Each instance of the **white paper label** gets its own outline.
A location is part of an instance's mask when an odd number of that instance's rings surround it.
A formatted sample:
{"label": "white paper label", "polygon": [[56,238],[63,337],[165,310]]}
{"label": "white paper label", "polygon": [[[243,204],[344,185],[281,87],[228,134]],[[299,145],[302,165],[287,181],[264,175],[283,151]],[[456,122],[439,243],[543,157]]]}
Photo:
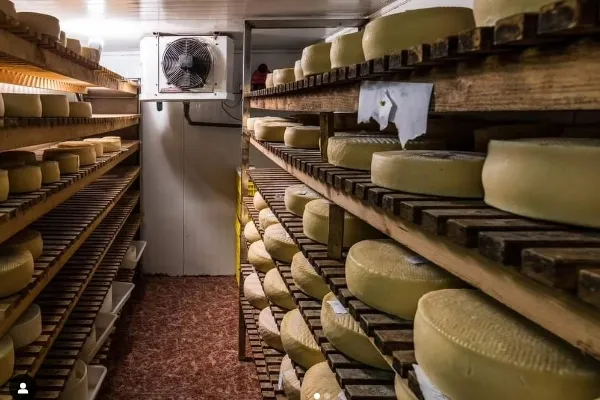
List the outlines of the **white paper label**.
{"label": "white paper label", "polygon": [[331,300],[333,301],[328,301],[329,304],[333,309],[336,314],[347,314],[348,312],[341,302],[338,300]]}
{"label": "white paper label", "polygon": [[283,390],[283,374],[281,373],[279,374],[278,385],[278,390]]}
{"label": "white paper label", "polygon": [[415,255],[407,257],[407,261],[412,264],[414,265],[425,264],[429,262],[429,261],[421,256],[417,255]]}
{"label": "white paper label", "polygon": [[417,365],[413,365],[419,384],[422,393],[425,400],[451,400],[438,390],[432,383],[421,368]]}

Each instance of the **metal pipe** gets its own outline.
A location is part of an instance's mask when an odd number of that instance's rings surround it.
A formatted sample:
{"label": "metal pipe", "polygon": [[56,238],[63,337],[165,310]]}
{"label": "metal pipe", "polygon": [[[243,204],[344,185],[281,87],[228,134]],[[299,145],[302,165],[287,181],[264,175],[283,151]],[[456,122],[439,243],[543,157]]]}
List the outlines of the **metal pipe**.
{"label": "metal pipe", "polygon": [[190,115],[190,102],[183,102],[184,110],[184,116],[189,125],[194,126],[220,127],[227,128],[242,128],[242,124],[217,123],[193,121]]}

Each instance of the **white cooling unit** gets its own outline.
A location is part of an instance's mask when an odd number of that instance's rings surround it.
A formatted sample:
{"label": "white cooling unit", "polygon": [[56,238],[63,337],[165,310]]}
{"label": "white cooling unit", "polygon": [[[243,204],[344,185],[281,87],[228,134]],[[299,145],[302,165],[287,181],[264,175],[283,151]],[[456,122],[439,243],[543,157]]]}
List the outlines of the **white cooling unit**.
{"label": "white cooling unit", "polygon": [[233,54],[234,48],[232,39],[225,36],[154,36],[145,38],[141,40],[142,82],[141,101],[186,101],[233,100]]}

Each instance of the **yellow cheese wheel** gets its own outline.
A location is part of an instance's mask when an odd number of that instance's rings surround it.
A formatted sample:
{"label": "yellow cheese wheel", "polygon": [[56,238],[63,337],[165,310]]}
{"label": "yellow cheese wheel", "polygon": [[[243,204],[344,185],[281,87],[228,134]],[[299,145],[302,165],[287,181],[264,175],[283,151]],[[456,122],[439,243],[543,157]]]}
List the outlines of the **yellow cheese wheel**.
{"label": "yellow cheese wheel", "polygon": [[274,87],[274,82],[273,75],[274,74],[271,73],[267,74],[265,86],[268,88]]}
{"label": "yellow cheese wheel", "polygon": [[42,106],[42,117],[69,117],[70,110],[69,105],[68,99],[66,95],[46,94],[41,94],[40,98]]}
{"label": "yellow cheese wheel", "polygon": [[255,209],[259,211],[268,207],[268,205],[264,199],[259,192],[256,192],[253,197],[253,204],[255,208]]}
{"label": "yellow cheese wheel", "polygon": [[94,149],[96,157],[101,157],[104,153],[104,145],[101,141],[93,140],[92,141],[88,140],[81,141],[72,141],[59,143],[57,147],[83,147],[91,145]]}
{"label": "yellow cheese wheel", "polygon": [[67,39],[67,45],[66,47],[76,53],[79,54],[81,53],[81,44],[79,40],[78,39],[68,38]]}
{"label": "yellow cheese wheel", "polygon": [[282,277],[277,269],[272,269],[266,273],[263,284],[265,293],[271,302],[287,310],[291,310],[296,308],[296,305]]}
{"label": "yellow cheese wheel", "polygon": [[322,300],[324,296],[328,294],[330,291],[329,287],[302,253],[303,252],[299,252],[294,255],[291,265],[291,272],[294,283],[300,290],[309,296],[319,300]]}
{"label": "yellow cheese wheel", "polygon": [[42,183],[43,185],[54,183],[59,181],[61,173],[59,163],[56,161],[51,161],[47,160],[45,161],[41,161],[31,164],[32,165],[40,167],[42,175]]}
{"label": "yellow cheese wheel", "polygon": [[331,43],[323,42],[325,43],[318,43],[307,47],[303,49],[301,61],[301,65],[304,76],[310,76],[329,71],[331,70],[331,63],[330,59]]}
{"label": "yellow cheese wheel", "polygon": [[285,68],[283,69],[275,69],[273,72],[273,82],[275,86],[293,82],[295,81],[295,75],[294,68]]}
{"label": "yellow cheese wheel", "polygon": [[79,156],[76,154],[60,153],[56,153],[50,152],[48,153],[44,152],[44,160],[50,160],[58,162],[61,175],[77,173],[79,169]]}
{"label": "yellow cheese wheel", "polygon": [[304,79],[304,74],[302,68],[301,60],[297,60],[295,63],[294,72],[296,82]]}
{"label": "yellow cheese wheel", "polygon": [[286,146],[295,148],[312,149],[318,149],[320,144],[320,139],[321,131],[319,126],[290,126],[285,129],[284,134],[284,142]]}
{"label": "yellow cheese wheel", "polygon": [[320,350],[319,346],[298,309],[294,309],[286,314],[282,320],[280,329],[282,344],[285,351],[291,360],[305,368],[309,368],[318,363],[325,361],[324,357]]}
{"label": "yellow cheese wheel", "polygon": [[6,117],[42,117],[42,106],[41,99],[39,94],[3,93],[4,106],[5,110],[4,115]]}
{"label": "yellow cheese wheel", "polygon": [[93,146],[87,146],[83,147],[76,147],[56,148],[52,148],[44,150],[43,159],[46,160],[52,160],[55,154],[74,154],[79,156],[79,162],[80,166],[84,166],[91,165],[95,164],[96,158],[95,150]]}
{"label": "yellow cheese wheel", "polygon": [[70,110],[69,117],[76,118],[92,118],[92,104],[88,102],[70,102],[69,105]]}
{"label": "yellow cheese wheel", "polygon": [[15,359],[14,346],[13,341],[10,335],[6,335],[0,338],[0,385],[2,386],[10,380],[13,374],[14,369]]}
{"label": "yellow cheese wheel", "polygon": [[289,186],[285,189],[284,202],[286,210],[298,216],[302,217],[304,213],[305,207],[309,202],[321,198],[319,194],[311,188],[303,184]]}
{"label": "yellow cheese wheel", "polygon": [[119,151],[121,150],[121,142],[120,138],[91,138],[87,139],[84,139],[84,142],[88,142],[102,145],[102,153],[109,153]]}
{"label": "yellow cheese wheel", "polygon": [[274,224],[265,229],[263,238],[265,247],[273,259],[288,263],[292,261],[293,257],[299,250],[295,243],[281,224]]}
{"label": "yellow cheese wheel", "polygon": [[369,136],[336,136],[329,138],[327,150],[328,160],[331,164],[339,167],[363,170],[367,171],[371,170],[372,157],[374,153],[398,150],[402,150],[401,144],[397,137]]}
{"label": "yellow cheese wheel", "polygon": [[262,209],[259,213],[259,221],[260,227],[264,230],[270,226],[279,223],[278,219],[270,208]]}
{"label": "yellow cheese wheel", "polygon": [[59,40],[61,30],[59,20],[55,17],[50,15],[32,12],[18,12],[16,15],[16,19],[20,22],[28,26],[34,32],[51,36],[55,40]]}
{"label": "yellow cheese wheel", "polygon": [[275,121],[270,121],[259,121],[255,122],[254,129],[255,136],[257,140],[263,141],[274,142],[284,142],[286,128],[295,126],[299,126],[299,124],[293,122]]}
{"label": "yellow cheese wheel", "polygon": [[25,288],[30,282],[32,278],[34,270],[34,261],[31,253],[27,250],[10,247],[0,249],[0,297],[7,297]]}
{"label": "yellow cheese wheel", "polygon": [[8,169],[9,185],[9,191],[16,194],[34,192],[41,189],[42,185],[42,174],[40,166],[30,165],[26,165],[24,166],[17,166]]}
{"label": "yellow cheese wheel", "polygon": [[353,33],[339,36],[333,40],[330,55],[332,69],[340,68],[362,63],[365,61],[365,58],[362,46],[362,42],[364,31],[361,31]]}
{"label": "yellow cheese wheel", "polygon": [[538,12],[541,7],[549,4],[548,0],[474,0],[473,9],[477,26],[494,26],[498,20],[507,17],[528,12]]}
{"label": "yellow cheese wheel", "polygon": [[329,366],[327,362],[321,362],[310,368],[305,374],[301,387],[301,400],[327,399],[334,400],[338,400],[346,397],[341,397],[342,390],[338,383],[335,375]]}
{"label": "yellow cheese wheel", "polygon": [[33,164],[37,161],[35,152],[15,150],[13,151],[0,152],[0,162],[5,166],[17,166],[27,164]]}
{"label": "yellow cheese wheel", "polygon": [[266,272],[270,271],[272,269],[277,268],[272,258],[265,248],[265,244],[262,240],[258,240],[251,244],[248,251],[248,262],[255,268],[259,271]]}
{"label": "yellow cheese wheel", "polygon": [[12,338],[15,349],[22,348],[29,345],[37,340],[42,333],[42,316],[40,307],[36,304],[32,304],[19,318],[12,326],[9,332],[9,334]]}
{"label": "yellow cheese wheel", "polygon": [[0,202],[7,200],[9,195],[9,186],[8,171],[4,169],[0,169]]}
{"label": "yellow cheese wheel", "polygon": [[39,231],[32,229],[25,229],[13,236],[4,243],[8,246],[14,247],[21,250],[28,250],[31,254],[34,260],[38,258],[42,255],[43,249],[43,241],[41,233]]}

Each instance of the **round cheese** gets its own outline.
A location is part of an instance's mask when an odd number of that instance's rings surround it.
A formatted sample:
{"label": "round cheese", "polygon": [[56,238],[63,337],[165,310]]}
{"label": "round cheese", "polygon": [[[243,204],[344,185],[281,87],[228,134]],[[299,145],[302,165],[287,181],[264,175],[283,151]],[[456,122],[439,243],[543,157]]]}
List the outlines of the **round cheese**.
{"label": "round cheese", "polygon": [[254,127],[255,138],[260,141],[277,142],[284,142],[284,139],[286,128],[293,126],[299,126],[299,124],[291,122],[277,121],[270,121],[256,121]]}
{"label": "round cheese", "polygon": [[27,250],[8,247],[0,249],[0,297],[7,297],[25,288],[30,282],[33,276],[34,268],[34,260],[32,254]]}
{"label": "round cheese", "polygon": [[281,336],[283,347],[291,360],[305,368],[309,368],[318,363],[325,361],[325,359],[321,352],[318,344],[314,338],[298,309],[294,309],[285,315],[281,323]]}
{"label": "round cheese", "polygon": [[258,191],[254,195],[253,200],[253,204],[255,209],[259,211],[268,207],[268,205],[264,199]]}
{"label": "round cheese", "polygon": [[288,126],[284,132],[284,142],[286,146],[295,148],[310,149],[319,149],[321,130],[320,132],[320,127],[314,126]]}
{"label": "round cheese", "polygon": [[78,39],[68,38],[67,39],[67,45],[66,47],[76,53],[79,54],[81,53],[81,44],[79,40]]}
{"label": "round cheese", "polygon": [[263,240],[266,249],[271,256],[275,259],[283,262],[290,263],[293,257],[299,250],[297,246],[281,224],[276,224],[268,227],[265,231]]}
{"label": "round cheese", "polygon": [[270,208],[265,208],[259,212],[259,221],[260,227],[264,230],[268,227],[275,224],[278,224],[279,222],[277,218]]}
{"label": "round cheese", "polygon": [[494,26],[498,20],[510,16],[530,12],[538,12],[541,7],[549,4],[547,0],[474,0],[473,8],[475,20],[477,26]]}
{"label": "round cheese", "polygon": [[87,139],[84,139],[84,142],[88,142],[102,145],[102,154],[98,154],[101,155],[104,153],[108,153],[120,151],[121,147],[121,142],[120,138],[116,139],[108,138],[91,138]]}
{"label": "round cheese", "polygon": [[301,60],[296,60],[298,61],[295,61],[294,73],[296,82],[304,79],[304,73],[303,73]]}
{"label": "round cheese", "polygon": [[255,128],[256,123],[261,121],[266,122],[266,121],[281,122],[295,122],[288,118],[278,117],[271,117],[267,116],[269,117],[252,117],[247,119],[246,124],[247,129],[253,131]]}
{"label": "round cheese", "polygon": [[462,7],[435,7],[407,11],[378,18],[367,24],[364,31],[362,45],[366,61],[387,55],[396,54],[412,46],[431,42],[475,27],[473,12],[470,8]]}
{"label": "round cheese", "polygon": [[318,193],[307,186],[303,184],[289,186],[285,190],[284,201],[287,211],[301,217],[303,216],[306,204],[314,200],[322,198]]}
{"label": "round cheese", "polygon": [[77,360],[75,363],[74,368],[60,396],[60,400],[83,400],[88,399],[88,381],[87,366],[82,360]]}
{"label": "round cheese", "polygon": [[0,202],[4,201],[8,199],[9,191],[9,184],[8,171],[4,169],[0,169]]}
{"label": "round cheese", "polygon": [[303,252],[298,252],[293,258],[291,265],[291,272],[294,283],[301,291],[309,296],[319,300],[322,300],[324,296],[330,292],[329,287],[302,253]]}
{"label": "round cheese", "polygon": [[37,161],[35,152],[27,151],[13,150],[15,151],[0,152],[0,162],[5,166],[18,166],[28,164],[33,164]]}
{"label": "round cheese", "polygon": [[301,400],[327,399],[336,400],[341,398],[340,393],[342,390],[338,383],[335,375],[326,362],[320,362],[309,369],[305,374],[301,387]]}
{"label": "round cheese", "polygon": [[86,363],[92,362],[93,357],[93,353],[97,344],[97,340],[96,329],[93,325],[90,334],[87,338],[81,350],[79,355],[79,359]]}
{"label": "round cheese", "polygon": [[486,203],[494,207],[519,215],[532,218],[593,228],[600,228],[600,190],[596,171],[600,171],[600,140],[560,138],[552,139],[531,139],[512,141],[491,141],[482,176]]}
{"label": "round cheese", "polygon": [[88,102],[70,102],[69,105],[70,110],[69,117],[76,118],[92,118],[92,104]]}
{"label": "round cheese", "polygon": [[264,280],[264,290],[266,295],[272,303],[277,305],[287,310],[291,310],[296,308],[296,305],[281,276],[277,269],[273,269],[266,273]]}
{"label": "round cheese", "polygon": [[437,290],[465,286],[462,282],[450,274],[430,262],[391,240],[370,240],[357,243],[350,249],[346,261],[345,269],[348,288],[353,295],[366,304],[378,310],[409,320],[414,319],[419,299],[426,293]]}
{"label": "round cheese", "polygon": [[76,154],[61,153],[47,152],[49,153],[44,152],[43,158],[46,160],[57,161],[59,165],[60,175],[77,173],[79,169],[79,156]]}
{"label": "round cheese", "polygon": [[91,61],[96,63],[100,61],[100,51],[97,49],[89,47],[83,46],[81,48],[81,55],[85,58],[89,59]]}
{"label": "round cheese", "polygon": [[257,274],[253,273],[246,277],[244,281],[243,287],[243,291],[245,299],[254,307],[261,310],[269,306],[268,300],[264,292],[259,278]]}
{"label": "round cheese", "polygon": [[265,244],[262,240],[258,240],[250,245],[248,252],[248,260],[251,265],[256,269],[262,272],[267,272],[277,267],[274,262],[270,255],[265,248]]}
{"label": "round cheese", "polygon": [[1,92],[0,95],[0,117],[4,117],[5,115],[5,111],[4,102]]}
{"label": "round cheese", "polygon": [[251,244],[253,243],[261,240],[261,238],[260,234],[255,225],[253,221],[250,221],[245,225],[244,230],[244,236],[247,242]]}
{"label": "round cheese", "polygon": [[96,157],[95,150],[93,146],[86,146],[84,147],[72,147],[52,148],[44,150],[43,157],[44,160],[53,160],[56,154],[74,154],[79,156],[79,164],[82,166],[93,165],[96,161]]}
{"label": "round cheese", "polygon": [[583,355],[579,351],[478,291],[449,289],[433,292],[421,297],[414,324],[415,355],[419,365],[439,390],[451,398],[468,400],[483,399],[495,400],[516,399],[541,400],[585,400],[600,397],[600,363]]}
{"label": "round cheese", "polygon": [[360,31],[353,33],[339,36],[333,40],[330,54],[331,68],[334,69],[350,66],[362,63],[366,60],[363,52],[362,43],[364,31]]}
{"label": "round cheese", "polygon": [[40,307],[36,304],[32,304],[18,319],[12,326],[9,332],[9,334],[13,340],[14,348],[17,349],[27,346],[36,341],[42,335],[42,316]]}
{"label": "round cheese", "polygon": [[8,246],[14,247],[21,250],[28,250],[31,254],[34,260],[35,260],[41,256],[43,251],[43,241],[41,233],[39,231],[32,229],[25,229],[13,236],[4,243]]}
{"label": "round cheese", "polygon": [[96,141],[87,141],[69,141],[63,142],[58,144],[57,147],[62,148],[85,147],[92,147],[97,157],[101,157],[104,152],[104,148],[103,144]]}
{"label": "round cheese", "polygon": [[389,369],[389,365],[361,328],[359,324],[349,312],[337,314],[332,305],[328,302],[339,302],[333,293],[329,293],[323,299],[321,311],[321,322],[324,333],[328,340],[337,350],[358,361],[365,364],[376,368]]}
{"label": "round cheese", "polygon": [[258,323],[258,331],[263,341],[269,346],[280,351],[283,351],[283,346],[282,346],[280,333],[275,320],[271,311],[269,307],[265,307],[259,314]]}
{"label": "round cheese", "polygon": [[283,389],[285,393],[288,400],[300,400],[301,384],[291,360],[288,355],[285,355],[281,361],[280,370],[280,378],[282,382]]}
{"label": "round cheese", "polygon": [[270,88],[275,86],[274,85],[273,75],[274,74],[271,73],[267,74],[267,75],[265,84],[266,88]]}
{"label": "round cheese", "polygon": [[34,192],[41,189],[42,183],[42,173],[40,167],[32,165],[27,165],[25,166],[17,166],[8,169],[9,185],[9,189],[10,193],[25,193]]}
{"label": "round cheese", "polygon": [[5,110],[4,117],[42,117],[42,106],[41,99],[39,94],[28,94],[6,93],[2,93]]}
{"label": "round cheese", "polygon": [[321,73],[330,71],[331,69],[330,53],[331,49],[331,43],[324,42],[322,43],[318,43],[307,47],[303,49],[301,60],[301,65],[303,73],[305,77]]}
{"label": "round cheese", "polygon": [[9,0],[0,0],[0,11],[1,11],[8,16],[16,19],[16,12],[15,7],[13,2]]}
{"label": "round cheese", "polygon": [[40,99],[42,106],[42,117],[69,117],[70,110],[69,103],[68,99],[66,95],[46,94],[41,94]]}
{"label": "round cheese", "polygon": [[63,31],[61,31],[59,37],[58,43],[64,47],[66,47],[67,42],[66,33]]}
{"label": "round cheese", "polygon": [[54,183],[59,181],[61,173],[59,163],[56,161],[50,161],[41,161],[30,165],[38,166],[41,170],[42,176],[42,183],[43,185]]}
{"label": "round cheese", "polygon": [[328,162],[335,166],[354,169],[369,171],[371,167],[373,153],[397,150],[402,150],[401,142],[396,138],[376,136],[369,137],[369,136],[337,136],[329,138],[327,150]]}
{"label": "round cheese", "polygon": [[449,151],[425,151],[399,151],[375,153],[372,159],[371,178],[373,183],[386,188],[412,193],[464,198],[483,198],[483,190],[481,176],[486,154]]}
{"label": "round cheese", "polygon": [[284,69],[275,69],[273,72],[273,82],[275,86],[293,82],[295,81],[295,75],[294,68],[286,68]]}
{"label": "round cheese", "polygon": [[[303,216],[303,233],[309,238],[317,242],[324,244],[328,244],[329,224],[329,211],[330,201],[323,199],[310,201],[306,206]],[[378,238],[383,235],[377,230],[348,212],[345,212],[344,220],[343,243],[343,247],[350,247],[356,243],[364,240]]]}
{"label": "round cheese", "polygon": [[0,386],[6,384],[11,378],[13,374],[14,370],[15,359],[14,346],[13,341],[10,335],[5,335],[4,337],[0,337]]}
{"label": "round cheese", "polygon": [[20,22],[28,26],[33,32],[50,36],[55,40],[59,40],[61,30],[59,20],[53,16],[50,15],[32,12],[18,12],[16,15],[16,19]]}

